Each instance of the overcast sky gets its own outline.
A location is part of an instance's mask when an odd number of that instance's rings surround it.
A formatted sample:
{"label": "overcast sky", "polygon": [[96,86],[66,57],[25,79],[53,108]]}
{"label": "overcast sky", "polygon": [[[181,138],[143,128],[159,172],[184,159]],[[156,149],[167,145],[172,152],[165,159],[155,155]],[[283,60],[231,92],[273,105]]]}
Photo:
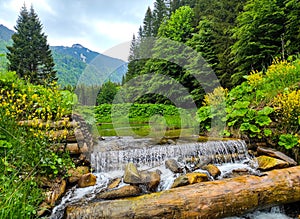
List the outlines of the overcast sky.
{"label": "overcast sky", "polygon": [[58,45],[70,46],[73,44],[78,43],[90,49],[101,53],[121,43],[127,42],[132,39],[132,34],[137,32],[139,27],[142,23],[147,7],[149,6],[153,7],[154,0],[0,0],[0,23],[11,29],[15,26],[21,8],[24,2],[29,9],[32,4],[44,27],[43,30],[48,37],[48,43],[52,46],[60,46]]}

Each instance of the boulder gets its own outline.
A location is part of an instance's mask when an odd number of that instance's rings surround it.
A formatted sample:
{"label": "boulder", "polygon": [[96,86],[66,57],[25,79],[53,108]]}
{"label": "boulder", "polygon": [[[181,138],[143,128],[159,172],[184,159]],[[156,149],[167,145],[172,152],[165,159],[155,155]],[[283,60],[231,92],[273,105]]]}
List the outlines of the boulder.
{"label": "boulder", "polygon": [[178,177],[174,180],[174,181],[171,187],[171,188],[175,188],[183,186],[189,185],[189,179],[187,175],[182,175]]}
{"label": "boulder", "polygon": [[209,181],[207,174],[203,173],[194,172],[192,173],[187,173],[186,175],[188,179],[189,184],[193,184],[203,182]]}
{"label": "boulder", "polygon": [[209,173],[214,179],[221,175],[221,172],[218,167],[212,164],[210,164],[204,167],[203,168],[203,169],[208,171]]}
{"label": "boulder", "polygon": [[153,192],[154,191],[156,190],[159,184],[161,179],[160,176],[161,175],[160,171],[156,171],[152,172],[148,171],[144,171],[140,173],[142,182],[146,185],[148,190]]}
{"label": "boulder", "polygon": [[97,199],[114,199],[128,197],[137,196],[141,194],[141,189],[137,186],[132,185],[128,185],[120,188],[108,191],[98,194],[96,196]]}
{"label": "boulder", "polygon": [[141,184],[142,182],[141,177],[137,168],[134,163],[128,163],[125,168],[124,178],[123,179],[125,183],[132,184]]}
{"label": "boulder", "polygon": [[183,172],[182,169],[176,160],[172,159],[168,159],[170,160],[166,160],[165,163],[166,168],[170,169],[172,172],[177,173],[181,173]]}
{"label": "boulder", "polygon": [[258,169],[265,171],[274,169],[278,169],[285,168],[289,166],[289,163],[286,162],[275,158],[263,155],[257,158],[258,164],[259,165]]}
{"label": "boulder", "polygon": [[79,179],[78,184],[78,186],[81,188],[89,187],[90,186],[94,186],[96,183],[96,179],[97,177],[91,173],[89,173],[84,175]]}
{"label": "boulder", "polygon": [[272,157],[277,158],[289,163],[290,166],[296,166],[297,164],[297,162],[291,158],[281,152],[278,151],[272,148],[260,147],[258,147],[257,150],[258,155],[266,155]]}
{"label": "boulder", "polygon": [[78,182],[79,179],[85,174],[89,173],[90,171],[89,172],[89,167],[85,166],[80,166],[75,169],[73,168],[69,170],[68,171],[68,175],[70,175],[68,179],[69,183],[73,183]]}

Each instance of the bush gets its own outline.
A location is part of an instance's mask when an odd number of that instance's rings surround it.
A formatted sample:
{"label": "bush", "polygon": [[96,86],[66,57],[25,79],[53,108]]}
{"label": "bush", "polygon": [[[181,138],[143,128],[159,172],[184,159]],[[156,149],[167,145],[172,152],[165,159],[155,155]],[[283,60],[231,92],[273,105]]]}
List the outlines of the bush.
{"label": "bush", "polygon": [[[292,62],[275,60],[265,73],[254,71],[248,76],[246,76],[247,81],[235,87],[228,94],[222,95],[222,88],[218,88],[211,94],[205,96],[204,106],[198,110],[198,117],[202,130],[210,130],[210,120],[218,118],[226,122],[227,128],[223,131],[228,135],[246,135],[251,139],[263,139],[273,144],[277,144],[289,150],[292,149],[296,158],[299,156],[300,136],[300,85],[300,58]],[[226,95],[226,116],[220,116],[215,109],[219,109],[215,105],[220,105],[224,106],[221,100]]]}

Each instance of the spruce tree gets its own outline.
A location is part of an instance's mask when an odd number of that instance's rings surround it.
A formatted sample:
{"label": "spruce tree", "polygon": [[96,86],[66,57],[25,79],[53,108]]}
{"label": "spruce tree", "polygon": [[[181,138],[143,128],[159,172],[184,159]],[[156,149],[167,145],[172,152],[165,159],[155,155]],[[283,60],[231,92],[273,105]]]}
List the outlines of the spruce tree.
{"label": "spruce tree", "polygon": [[7,47],[9,51],[7,55],[9,62],[9,70],[16,71],[19,76],[35,84],[39,84],[46,85],[55,80],[56,80],[56,72],[54,69],[54,63],[49,45],[47,43],[47,37],[42,31],[42,25],[32,6],[29,12],[24,4],[22,8],[15,27],[16,33],[12,36],[13,44],[12,46]]}

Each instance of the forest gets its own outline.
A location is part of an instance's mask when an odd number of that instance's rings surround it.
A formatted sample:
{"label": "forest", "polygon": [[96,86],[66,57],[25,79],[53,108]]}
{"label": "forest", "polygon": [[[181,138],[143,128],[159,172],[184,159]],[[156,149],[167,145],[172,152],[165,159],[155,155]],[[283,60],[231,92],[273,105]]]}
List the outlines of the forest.
{"label": "forest", "polygon": [[[117,122],[123,123],[128,117],[130,124],[150,124],[157,115],[156,120],[164,118],[166,129],[180,129],[196,126],[200,136],[216,136],[222,138],[242,138],[248,143],[263,142],[300,162],[300,1],[293,0],[156,0],[153,7],[148,8],[137,34],[133,34],[128,61],[128,69],[121,82],[103,81],[102,86],[94,85],[62,86],[58,84],[54,61],[45,35],[42,31],[42,25],[32,6],[29,10],[24,6],[17,21],[16,32],[12,37],[12,43],[6,46],[9,53],[0,55],[0,169],[2,173],[0,180],[0,218],[36,218],[43,198],[41,179],[45,177],[65,179],[69,177],[68,170],[76,167],[69,154],[58,149],[58,145],[66,141],[67,135],[63,134],[60,138],[51,138],[51,127],[46,122],[44,127],[42,122],[64,120],[67,124],[73,112],[89,116],[87,123],[98,125],[99,130],[102,124]],[[19,121],[31,120],[33,127],[20,126]],[[112,111],[117,108],[115,115],[119,116],[119,120],[114,120]],[[32,37],[33,41],[28,41],[28,35]],[[95,119],[90,117],[95,112]],[[8,66],[3,65],[8,61]]]}

